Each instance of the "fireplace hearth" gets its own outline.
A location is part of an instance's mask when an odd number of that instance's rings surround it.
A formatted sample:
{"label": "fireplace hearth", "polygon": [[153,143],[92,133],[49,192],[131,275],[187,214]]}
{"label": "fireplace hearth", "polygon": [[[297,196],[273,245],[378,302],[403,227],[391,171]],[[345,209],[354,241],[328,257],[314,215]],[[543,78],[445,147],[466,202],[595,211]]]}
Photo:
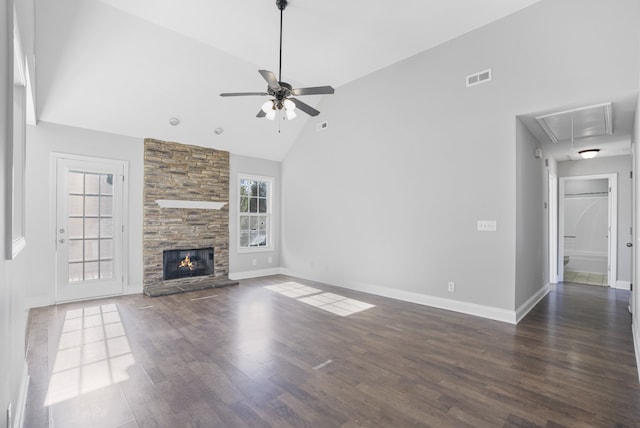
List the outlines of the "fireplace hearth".
{"label": "fireplace hearth", "polygon": [[163,280],[168,280],[201,276],[214,275],[214,250],[211,246],[207,248],[193,249],[175,249],[163,251]]}

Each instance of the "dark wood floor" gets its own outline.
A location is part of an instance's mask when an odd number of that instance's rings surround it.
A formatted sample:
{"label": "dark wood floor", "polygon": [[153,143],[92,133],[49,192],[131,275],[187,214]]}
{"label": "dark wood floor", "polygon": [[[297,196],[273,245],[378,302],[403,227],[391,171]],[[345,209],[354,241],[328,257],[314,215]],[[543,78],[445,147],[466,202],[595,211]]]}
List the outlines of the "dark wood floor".
{"label": "dark wood floor", "polygon": [[[318,427],[395,427],[430,426],[511,427],[640,426],[640,393],[627,304],[629,292],[601,287],[572,284],[559,285],[517,326],[388,299],[281,276],[242,281],[240,286],[152,298],[137,295],[35,309],[30,316],[28,359],[31,378],[25,426],[29,428],[48,427]],[[339,316],[263,287],[293,281],[376,306],[348,316]]]}

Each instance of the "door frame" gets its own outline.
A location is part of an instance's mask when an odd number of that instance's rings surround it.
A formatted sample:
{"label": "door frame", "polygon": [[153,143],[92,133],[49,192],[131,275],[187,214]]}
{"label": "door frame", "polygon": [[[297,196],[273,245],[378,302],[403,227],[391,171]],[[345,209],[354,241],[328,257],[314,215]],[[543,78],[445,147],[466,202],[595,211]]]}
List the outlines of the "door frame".
{"label": "door frame", "polygon": [[608,221],[609,225],[608,240],[608,286],[615,288],[617,279],[617,205],[617,173],[610,173],[606,174],[601,174],[574,176],[559,177],[559,188],[558,197],[559,207],[557,220],[558,228],[558,255],[557,259],[558,273],[558,281],[564,281],[564,216],[564,199],[565,185],[566,181],[604,179],[608,179]]}
{"label": "door frame", "polygon": [[[60,300],[58,295],[57,248],[57,195],[58,160],[62,159],[101,163],[117,165],[123,167],[122,201],[121,200],[122,212],[122,234],[121,238],[122,242],[121,261],[122,288],[121,292],[115,295],[124,295],[129,283],[129,235],[128,231],[129,193],[128,185],[129,169],[129,162],[128,160],[81,155],[59,152],[52,152],[50,159],[50,213],[49,218],[50,244],[49,248],[51,265],[54,279],[52,283],[54,303],[58,303],[69,302],[74,300]],[[106,296],[95,297],[97,298],[108,297]]]}
{"label": "door frame", "polygon": [[556,284],[558,281],[558,230],[558,179],[557,175],[550,172],[548,174],[548,198],[549,210],[548,214],[549,228],[549,280],[550,284]]}

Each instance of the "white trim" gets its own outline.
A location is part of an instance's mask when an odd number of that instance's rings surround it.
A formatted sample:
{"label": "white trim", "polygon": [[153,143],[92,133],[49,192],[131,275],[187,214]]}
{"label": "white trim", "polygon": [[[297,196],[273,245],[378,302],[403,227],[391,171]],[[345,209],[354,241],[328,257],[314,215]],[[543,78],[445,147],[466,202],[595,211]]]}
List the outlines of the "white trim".
{"label": "white trim", "polygon": [[207,201],[185,200],[178,200],[160,199],[155,201],[161,208],[177,208],[196,209],[219,210],[229,202]]}
{"label": "white trim", "polygon": [[124,287],[123,295],[143,294],[143,285],[141,284],[128,284],[128,285]]}
{"label": "white trim", "polygon": [[262,269],[250,271],[241,272],[229,273],[229,279],[236,280],[248,279],[253,278],[275,275],[283,273],[281,268],[270,268],[266,269]]}
{"label": "white trim", "polygon": [[554,284],[558,282],[558,219],[558,177],[550,172],[549,171],[548,176],[549,198],[548,196],[549,234],[549,279],[550,283]]}
{"label": "white trim", "polygon": [[18,398],[16,405],[16,411],[13,424],[13,428],[22,428],[24,424],[24,418],[27,399],[29,382],[28,365],[26,361],[25,361],[22,375],[20,388]]}
{"label": "white trim", "polygon": [[25,308],[30,309],[44,307],[55,305],[55,301],[52,296],[44,295],[40,295],[38,296],[25,299]]}
{"label": "white trim", "polygon": [[361,283],[350,281],[339,281],[339,283],[311,277],[291,270],[287,268],[281,268],[281,273],[290,276],[308,280],[320,282],[331,285],[363,292],[394,299],[457,312],[499,321],[511,324],[516,324],[516,313],[515,311],[454,300],[407,291],[394,289],[387,287]]}
{"label": "white trim", "polygon": [[618,289],[627,290],[631,290],[631,283],[632,282],[628,281],[617,280],[615,283],[615,288]]}
{"label": "white trim", "polygon": [[[237,173],[235,177],[237,189],[236,195],[237,199],[235,203],[237,228],[235,240],[236,240],[236,253],[240,254],[249,253],[271,251],[275,251],[274,238],[275,240],[273,231],[275,226],[273,223],[273,204],[276,180],[274,177],[245,173]],[[242,213],[240,209],[242,198],[241,194],[242,188],[239,181],[245,180],[266,182],[268,186],[267,191],[267,213]],[[268,225],[267,232],[267,246],[259,246],[243,247],[241,244],[241,217],[244,215],[253,215],[260,216],[266,216]]]}
{"label": "white trim", "polygon": [[632,325],[632,334],[634,346],[635,355],[636,359],[636,365],[638,373],[638,378],[640,382],[640,338],[638,335],[640,332],[637,331],[633,322]]}
{"label": "white trim", "polygon": [[546,284],[525,302],[521,306],[516,309],[516,324],[520,322],[551,290],[551,284]]}

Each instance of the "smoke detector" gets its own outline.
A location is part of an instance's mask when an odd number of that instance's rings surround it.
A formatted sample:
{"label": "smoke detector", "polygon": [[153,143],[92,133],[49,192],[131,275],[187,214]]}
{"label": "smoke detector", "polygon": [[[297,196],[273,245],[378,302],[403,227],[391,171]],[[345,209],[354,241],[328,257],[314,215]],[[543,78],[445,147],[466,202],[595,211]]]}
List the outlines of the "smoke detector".
{"label": "smoke detector", "polygon": [[169,119],[169,123],[170,125],[175,126],[179,125],[180,121],[178,118],[173,117]]}

